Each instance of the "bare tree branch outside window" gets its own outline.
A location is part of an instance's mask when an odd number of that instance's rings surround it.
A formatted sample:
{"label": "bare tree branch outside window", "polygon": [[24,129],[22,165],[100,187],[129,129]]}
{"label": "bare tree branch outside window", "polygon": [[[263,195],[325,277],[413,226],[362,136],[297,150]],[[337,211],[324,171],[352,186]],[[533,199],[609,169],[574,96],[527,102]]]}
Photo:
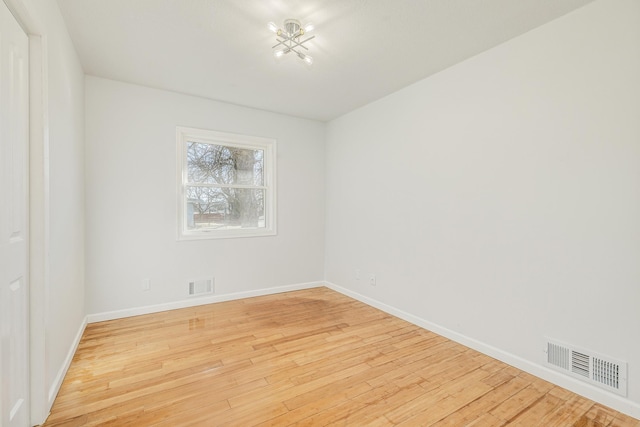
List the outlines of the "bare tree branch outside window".
{"label": "bare tree branch outside window", "polygon": [[259,149],[248,149],[216,144],[195,142],[187,142],[187,183],[186,190],[187,202],[192,205],[193,221],[189,223],[191,228],[255,228],[264,227],[265,220],[264,151]]}

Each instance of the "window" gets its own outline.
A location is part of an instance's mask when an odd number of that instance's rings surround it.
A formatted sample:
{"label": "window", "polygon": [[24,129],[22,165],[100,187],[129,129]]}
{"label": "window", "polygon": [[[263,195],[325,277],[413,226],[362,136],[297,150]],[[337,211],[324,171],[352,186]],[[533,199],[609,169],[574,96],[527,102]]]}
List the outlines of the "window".
{"label": "window", "polygon": [[275,182],[275,140],[265,138],[178,127],[177,131],[178,193],[178,240],[276,235]]}

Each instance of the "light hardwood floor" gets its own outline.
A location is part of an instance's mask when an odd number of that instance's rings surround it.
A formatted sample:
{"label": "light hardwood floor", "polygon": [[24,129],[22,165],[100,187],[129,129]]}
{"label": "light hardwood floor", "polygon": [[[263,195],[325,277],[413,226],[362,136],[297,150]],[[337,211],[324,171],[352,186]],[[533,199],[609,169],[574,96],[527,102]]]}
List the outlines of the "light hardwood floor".
{"label": "light hardwood floor", "polygon": [[640,426],[640,422],[463,346],[328,289],[318,288],[96,323],[88,325],[45,426],[113,425],[118,426],[255,426],[320,425],[363,426],[401,425],[406,426]]}

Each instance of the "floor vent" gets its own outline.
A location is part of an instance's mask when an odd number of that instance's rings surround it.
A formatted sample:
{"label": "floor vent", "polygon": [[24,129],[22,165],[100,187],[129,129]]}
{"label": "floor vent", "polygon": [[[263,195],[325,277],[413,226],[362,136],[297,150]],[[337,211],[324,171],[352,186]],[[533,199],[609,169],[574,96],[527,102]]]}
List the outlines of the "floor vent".
{"label": "floor vent", "polygon": [[545,352],[546,356],[546,363],[555,369],[566,373],[574,377],[615,393],[626,397],[627,393],[627,363],[603,356],[591,351],[587,351],[552,340],[547,339]]}
{"label": "floor vent", "polygon": [[214,289],[213,284],[213,279],[202,279],[196,280],[189,281],[188,286],[188,296],[197,296],[202,295],[209,294],[213,293]]}

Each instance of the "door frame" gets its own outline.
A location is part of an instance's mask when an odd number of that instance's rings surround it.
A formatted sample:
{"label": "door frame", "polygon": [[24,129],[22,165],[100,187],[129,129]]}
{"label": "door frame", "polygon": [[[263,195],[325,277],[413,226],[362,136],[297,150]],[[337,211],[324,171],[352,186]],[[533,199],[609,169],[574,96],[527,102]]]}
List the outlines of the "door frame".
{"label": "door frame", "polygon": [[47,389],[47,370],[48,350],[46,344],[49,293],[49,147],[47,42],[45,29],[29,2],[22,0],[3,0],[27,35],[29,42],[29,155],[28,170],[29,182],[29,243],[28,268],[30,280],[28,285],[29,305],[29,393],[31,425],[40,425],[46,420],[53,401]]}

